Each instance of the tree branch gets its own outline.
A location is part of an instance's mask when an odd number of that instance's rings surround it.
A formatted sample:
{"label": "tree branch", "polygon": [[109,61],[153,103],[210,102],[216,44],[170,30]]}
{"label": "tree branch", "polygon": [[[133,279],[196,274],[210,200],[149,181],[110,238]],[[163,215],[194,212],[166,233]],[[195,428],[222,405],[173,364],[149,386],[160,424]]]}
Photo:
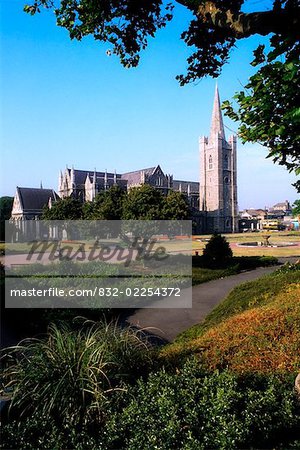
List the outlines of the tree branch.
{"label": "tree branch", "polygon": [[207,1],[199,4],[199,0],[175,0],[180,4],[194,11],[196,15],[209,25],[215,28],[227,29],[231,31],[237,39],[249,37],[254,34],[267,35],[271,33],[281,34],[289,36],[299,37],[300,23],[300,7],[285,9],[279,9],[268,11],[248,13],[234,12],[230,10],[223,10],[217,7],[215,2]]}

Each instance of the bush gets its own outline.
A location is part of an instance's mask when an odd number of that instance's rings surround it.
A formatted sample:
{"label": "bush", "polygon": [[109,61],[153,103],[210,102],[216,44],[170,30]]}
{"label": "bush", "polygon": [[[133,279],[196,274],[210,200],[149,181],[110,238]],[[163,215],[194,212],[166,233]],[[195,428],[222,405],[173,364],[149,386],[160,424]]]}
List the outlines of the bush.
{"label": "bush", "polygon": [[225,237],[220,235],[221,234],[214,233],[205,247],[203,251],[203,258],[205,262],[207,267],[218,268],[226,267],[230,263],[232,256],[232,251],[228,242],[227,242]]}
{"label": "bush", "polygon": [[277,275],[286,274],[296,272],[300,273],[300,258],[299,261],[293,264],[294,263],[287,262],[277,271]]}
{"label": "bush", "polygon": [[292,391],[293,380],[282,381],[274,377],[267,378],[251,377],[241,379],[226,371],[222,373],[216,372],[208,376],[200,372],[197,363],[191,359],[184,367],[175,374],[169,374],[163,371],[150,376],[147,383],[140,381],[129,397],[128,403],[122,411],[115,416],[113,421],[108,424],[109,436],[113,438],[107,448],[124,448],[133,450],[158,448],[162,450],[177,449],[203,449],[256,448],[271,448],[275,445],[279,445],[281,440],[285,440],[285,444],[297,437],[297,428],[300,423],[300,416],[296,399]]}
{"label": "bush", "polygon": [[122,404],[112,399],[109,406],[105,424],[100,427],[91,427],[87,424],[76,430],[67,423],[47,421],[35,414],[30,418],[5,426],[3,432],[3,448],[46,449],[50,448],[60,450],[61,448],[99,450],[128,449],[132,450],[151,449],[169,450],[176,449],[196,450],[244,448],[288,448],[291,442],[291,449],[299,437],[300,414],[296,397],[293,392],[293,379],[289,377],[282,379],[273,376],[267,377],[258,376],[238,377],[227,371],[208,375],[200,371],[196,360],[192,359],[174,373],[168,373],[164,370],[151,374],[147,381],[140,379],[136,386],[130,386],[122,398]]}
{"label": "bush", "polygon": [[238,265],[239,270],[252,270],[257,268],[258,267],[267,267],[278,264],[278,260],[276,257],[268,256],[236,256],[232,258],[232,264],[234,265]]}
{"label": "bush", "polygon": [[[255,269],[259,267],[267,267],[278,264],[278,258],[271,256],[233,256],[228,262],[226,267],[238,273],[242,270],[251,270]],[[192,262],[193,268],[201,268],[206,269],[208,263],[206,258],[202,255],[192,256]]]}

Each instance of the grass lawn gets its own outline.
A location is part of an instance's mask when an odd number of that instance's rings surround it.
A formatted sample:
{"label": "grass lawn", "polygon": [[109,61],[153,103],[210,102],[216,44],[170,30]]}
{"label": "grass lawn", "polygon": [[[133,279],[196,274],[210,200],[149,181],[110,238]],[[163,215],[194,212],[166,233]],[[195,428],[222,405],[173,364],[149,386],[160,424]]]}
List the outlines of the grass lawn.
{"label": "grass lawn", "polygon": [[265,248],[261,247],[255,248],[246,248],[231,246],[234,256],[273,256],[278,258],[299,257],[300,259],[300,246],[296,247],[291,247],[275,248],[277,247],[271,248]]}
{"label": "grass lawn", "polygon": [[[0,252],[4,252],[5,249],[14,254],[20,253],[25,253],[30,252],[32,245],[36,244],[33,242],[22,242],[18,243],[0,243]],[[92,248],[96,241],[87,241],[81,240],[83,241],[66,241],[62,243],[62,246],[72,246],[75,252],[83,243],[87,249]],[[103,240],[103,244],[108,245],[116,245],[119,241],[116,239],[108,239],[104,241]],[[55,241],[44,241],[42,245],[49,244],[49,248],[47,251],[51,251],[55,245]],[[40,252],[42,246],[39,246],[35,252]]]}
{"label": "grass lawn", "polygon": [[[267,233],[271,235],[269,240],[270,244],[277,245],[280,243],[293,243],[298,244],[298,246],[284,247],[263,247],[259,246],[251,248],[249,247],[240,247],[235,244],[251,242],[262,242],[264,233],[259,232],[255,233],[226,234],[226,239],[230,244],[234,256],[268,256],[281,257],[300,256],[300,232],[274,232]],[[206,244],[205,238],[206,240],[210,237],[206,235],[199,236],[193,236],[193,251],[199,251],[200,255]]]}
{"label": "grass lawn", "polygon": [[[279,257],[300,256],[300,246],[276,248],[277,247],[256,247],[252,248],[246,247],[239,247],[235,245],[244,242],[248,242],[263,241],[262,233],[241,233],[237,234],[227,234],[226,238],[231,245],[234,256],[272,256]],[[200,255],[211,235],[198,235],[193,237],[192,244],[190,240],[166,240],[158,241],[153,250],[160,246],[164,247],[167,252],[181,253],[188,253],[192,250],[193,252],[198,251]],[[300,232],[271,232],[270,243],[275,245],[283,242],[300,244]],[[27,253],[31,246],[26,243],[8,244],[0,243],[0,252],[7,248],[14,253]],[[105,245],[114,245],[120,242],[116,239],[109,239],[99,242]],[[94,242],[89,241],[81,241],[87,246],[93,247]],[[75,242],[72,245],[75,251],[81,243]],[[71,245],[71,243],[67,243],[64,245]]]}
{"label": "grass lawn", "polygon": [[[300,246],[288,247],[256,247],[252,248],[246,247],[238,247],[236,244],[247,242],[259,242],[264,240],[263,237],[264,233],[257,232],[259,233],[250,233],[228,234],[225,235],[228,242],[230,243],[234,256],[273,256],[277,257],[300,256]],[[270,232],[271,236],[269,242],[275,245],[281,243],[291,243],[300,244],[300,232],[285,232]],[[185,240],[181,241],[177,240],[165,241],[159,241],[157,244],[165,247],[168,251],[181,252],[190,251],[190,240]],[[192,250],[194,254],[196,250],[201,255],[204,248],[207,242],[210,238],[210,235],[198,235],[192,237]]]}

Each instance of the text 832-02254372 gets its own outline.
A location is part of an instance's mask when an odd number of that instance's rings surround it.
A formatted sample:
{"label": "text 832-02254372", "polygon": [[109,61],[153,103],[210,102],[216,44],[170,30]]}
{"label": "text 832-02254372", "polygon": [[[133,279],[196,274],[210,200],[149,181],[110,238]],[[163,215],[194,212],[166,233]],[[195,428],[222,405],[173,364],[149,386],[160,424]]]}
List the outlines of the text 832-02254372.
{"label": "text 832-02254372", "polygon": [[122,290],[118,288],[109,288],[111,287],[102,288],[100,287],[98,291],[98,296],[108,296],[117,297],[120,295],[124,295],[130,297],[168,297],[173,295],[179,297],[180,297],[181,288],[176,287],[151,287],[145,288],[141,287],[131,288],[127,287],[126,289]]}

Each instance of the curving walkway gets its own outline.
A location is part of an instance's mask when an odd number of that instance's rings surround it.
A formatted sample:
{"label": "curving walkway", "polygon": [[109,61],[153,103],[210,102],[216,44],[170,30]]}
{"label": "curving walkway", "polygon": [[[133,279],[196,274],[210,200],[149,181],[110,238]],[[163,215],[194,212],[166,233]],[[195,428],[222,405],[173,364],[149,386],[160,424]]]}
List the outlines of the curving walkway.
{"label": "curving walkway", "polygon": [[127,316],[127,322],[132,325],[143,328],[150,327],[150,331],[168,341],[174,340],[177,335],[194,325],[200,323],[212,310],[217,305],[225,298],[232,289],[242,283],[257,279],[278,269],[278,266],[263,268],[258,268],[252,271],[246,272],[201,284],[192,288],[193,307],[188,309],[160,308],[157,302],[155,308],[140,309]]}

